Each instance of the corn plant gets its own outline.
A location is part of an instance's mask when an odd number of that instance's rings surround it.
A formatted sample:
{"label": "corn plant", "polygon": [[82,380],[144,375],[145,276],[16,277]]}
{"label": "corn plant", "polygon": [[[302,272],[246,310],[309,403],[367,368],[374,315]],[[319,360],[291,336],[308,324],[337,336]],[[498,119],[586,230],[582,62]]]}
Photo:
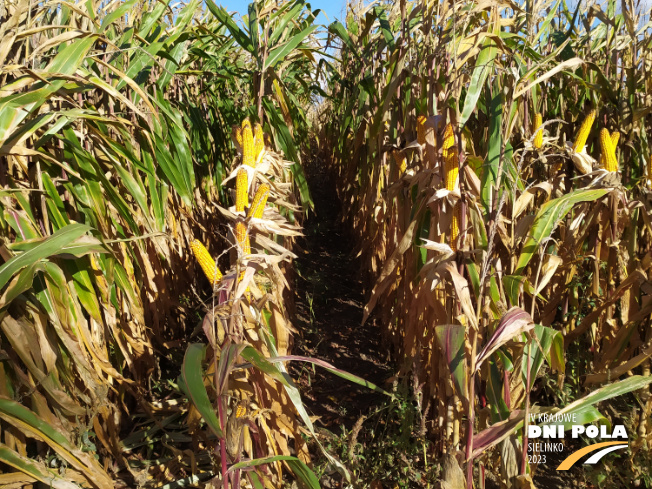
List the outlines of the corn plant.
{"label": "corn plant", "polygon": [[[646,211],[644,178],[649,157],[645,119],[645,77],[633,74],[649,67],[649,26],[639,11],[629,4],[616,14],[614,1],[602,8],[580,4],[572,12],[560,1],[525,2],[520,9],[494,5],[405,1],[350,10],[345,25],[337,21],[330,25],[331,42],[338,46],[341,58],[331,66],[331,98],[323,105],[324,132],[330,138],[345,216],[358,240],[363,270],[371,286],[364,320],[374,313],[404,375],[417,372],[432,414],[430,432],[439,441],[438,454],[455,455],[466,467],[466,485],[472,487],[476,459],[485,467],[500,462],[505,484],[521,484],[533,474],[526,457],[528,413],[534,412],[576,412],[585,424],[604,418],[594,403],[620,393],[641,389],[640,420],[649,418],[650,308],[641,286],[648,283]],[[529,394],[541,374],[555,375],[562,388],[566,379],[568,357],[577,345],[589,354],[582,375],[583,383],[572,391],[557,391],[555,405],[532,407]],[[643,448],[649,435],[649,421],[638,423],[636,445]],[[633,62],[627,83],[623,80],[625,59]],[[630,142],[626,150],[618,144],[621,133]],[[620,381],[633,368],[639,375]]]}
{"label": "corn plant", "polygon": [[[348,380],[382,392],[380,388],[360,378],[337,369],[326,362],[288,355],[290,326],[285,322],[283,291],[285,280],[278,265],[294,256],[290,251],[264,235],[271,233],[288,238],[299,235],[300,229],[287,222],[278,211],[278,205],[288,205],[288,184],[290,163],[264,147],[262,130],[257,124],[255,134],[248,119],[232,131],[241,149],[240,162],[225,181],[235,179],[234,207],[219,210],[233,222],[233,265],[228,274],[222,274],[217,264],[200,241],[193,241],[193,252],[215,292],[204,322],[204,330],[209,340],[209,367],[206,374],[213,377],[214,408],[208,401],[209,395],[200,371],[205,349],[201,344],[191,344],[186,353],[181,380],[183,387],[219,442],[219,457],[221,464],[221,480],[224,487],[239,487],[242,470],[252,485],[277,484],[282,480],[281,461],[287,464],[297,477],[309,487],[320,487],[316,477],[306,464],[310,459],[306,443],[301,441],[296,413],[314,436],[314,428],[302,402],[299,391],[289,378],[284,363],[291,360],[312,362]],[[349,476],[347,470],[325,451],[327,458]],[[292,456],[286,438],[293,438],[296,456]],[[248,459],[240,461],[243,451]],[[268,199],[277,204],[267,206]],[[253,274],[260,269],[263,274]]]}
{"label": "corn plant", "polygon": [[[321,48],[313,35],[319,26],[314,23],[320,11],[311,11],[302,0],[281,3],[258,1],[249,4],[248,14],[242,18],[244,28],[240,27],[224,8],[209,0],[207,6],[220,25],[227,29],[230,34],[229,42],[238,47],[242,53],[242,62],[232,70],[232,75],[246,80],[251,100],[255,101],[255,117],[269,122],[268,129],[281,150],[293,161],[300,162],[299,143],[306,144],[309,126],[304,107],[309,103],[320,89],[317,83],[318,75],[313,73],[316,68],[315,53]],[[292,170],[302,203],[307,208],[313,206],[301,165],[294,165]]]}
{"label": "corn plant", "polygon": [[[213,248],[230,249],[233,226],[217,204],[231,200],[226,186],[221,185],[239,149],[230,132],[255,102],[235,73],[248,63],[226,29],[196,2],[174,6],[164,2],[71,3],[37,4],[18,0],[0,9],[0,161],[1,171],[0,256],[0,342],[3,360],[0,366],[0,457],[3,467],[0,483],[30,485],[39,481],[57,487],[112,487],[115,478],[129,485],[197,483],[215,477],[213,461],[201,447],[207,440],[187,433],[198,433],[199,416],[179,388],[172,362],[191,333],[203,283],[193,269],[191,250],[201,251],[193,236],[210,235]],[[273,336],[280,352],[291,343],[283,306],[269,307]],[[295,175],[269,185],[272,195],[281,184],[289,215],[299,211],[295,189],[303,174],[295,168]],[[261,121],[268,129],[268,145],[276,149],[286,121],[270,118]],[[295,228],[274,214],[262,224],[276,232]],[[285,63],[285,70],[308,77],[303,64]],[[285,283],[278,263],[269,263],[273,279]],[[285,430],[276,443],[285,444],[296,432]],[[293,419],[295,411],[285,401],[281,410]],[[283,245],[268,239],[263,246],[276,250]],[[269,101],[270,113],[281,110],[278,101]],[[250,281],[253,273],[249,267],[240,281]],[[218,282],[216,264],[211,282]],[[187,444],[181,454],[175,444]]]}

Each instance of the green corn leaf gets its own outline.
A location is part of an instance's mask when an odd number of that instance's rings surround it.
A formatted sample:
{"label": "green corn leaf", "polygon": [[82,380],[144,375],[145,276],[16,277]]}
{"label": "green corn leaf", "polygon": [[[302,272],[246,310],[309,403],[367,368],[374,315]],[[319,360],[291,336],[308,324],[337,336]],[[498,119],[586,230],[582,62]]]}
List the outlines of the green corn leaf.
{"label": "green corn leaf", "polygon": [[137,1],[138,0],[129,0],[119,5],[115,10],[114,10],[101,20],[100,31],[106,31],[109,26],[114,22],[120,18],[133,13],[133,8]]}
{"label": "green corn leaf", "polygon": [[571,414],[583,411],[588,407],[607,400],[647,387],[652,381],[652,377],[648,376],[642,376],[638,375],[610,384],[606,385],[575,401],[555,413],[556,415]]}
{"label": "green corn leaf", "polygon": [[266,70],[269,68],[274,68],[279,61],[283,60],[304,41],[306,37],[316,30],[318,26],[310,26],[295,35],[292,38],[282,45],[272,50],[266,60],[262,70]]}
{"label": "green corn leaf", "polygon": [[204,382],[202,363],[205,355],[205,346],[200,344],[195,343],[188,346],[184,359],[181,373],[182,387],[204,419],[211,430],[219,438],[224,438],[224,434],[222,430],[214,408],[209,399]]}
{"label": "green corn leaf", "polygon": [[12,258],[0,267],[0,289],[3,288],[13,275],[21,269],[35,262],[53,255],[60,253],[63,248],[90,230],[90,227],[82,224],[74,223],[56,232],[41,243],[30,250],[16,256]]}
{"label": "green corn leaf", "polygon": [[580,189],[569,193],[559,198],[551,200],[543,205],[538,212],[529,234],[528,238],[519,257],[516,268],[515,274],[523,274],[527,265],[532,257],[538,250],[539,245],[550,237],[553,231],[560,222],[577,203],[586,202],[591,202],[601,198],[609,191],[605,189],[588,189],[584,190]]}
{"label": "green corn leaf", "polygon": [[211,12],[221,23],[225,25],[235,40],[242,48],[251,53],[254,54],[254,46],[251,40],[237,25],[223,7],[218,7],[213,0],[206,0],[206,4]]}
{"label": "green corn leaf", "polygon": [[493,62],[498,52],[496,41],[490,35],[486,35],[484,39],[482,47],[476,59],[476,63],[467,92],[459,123],[461,127],[466,123],[475,109],[478,100],[485,85],[486,80],[493,67]]}

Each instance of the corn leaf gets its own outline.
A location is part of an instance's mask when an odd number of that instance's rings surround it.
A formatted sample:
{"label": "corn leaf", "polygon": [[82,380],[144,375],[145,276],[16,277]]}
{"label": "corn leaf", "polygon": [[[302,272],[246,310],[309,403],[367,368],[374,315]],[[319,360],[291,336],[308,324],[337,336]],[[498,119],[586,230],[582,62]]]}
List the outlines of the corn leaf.
{"label": "corn leaf", "polygon": [[89,230],[91,227],[78,223],[74,223],[58,231],[30,250],[13,257],[0,267],[0,289],[4,287],[10,278],[21,269],[37,261],[59,253],[65,246],[70,244]]}
{"label": "corn leaf", "polygon": [[591,202],[601,198],[608,192],[604,189],[588,189],[584,190],[577,190],[556,199],[551,200],[543,205],[538,212],[527,240],[519,257],[516,267],[516,274],[523,274],[527,265],[541,243],[548,238],[559,223],[573,207],[575,204],[583,202]]}
{"label": "corn leaf", "polygon": [[206,349],[205,345],[194,343],[187,348],[182,367],[180,380],[181,386],[202,416],[213,433],[219,438],[224,438],[224,434],[222,430],[214,408],[210,402],[206,388],[204,384],[204,380],[202,364]]}

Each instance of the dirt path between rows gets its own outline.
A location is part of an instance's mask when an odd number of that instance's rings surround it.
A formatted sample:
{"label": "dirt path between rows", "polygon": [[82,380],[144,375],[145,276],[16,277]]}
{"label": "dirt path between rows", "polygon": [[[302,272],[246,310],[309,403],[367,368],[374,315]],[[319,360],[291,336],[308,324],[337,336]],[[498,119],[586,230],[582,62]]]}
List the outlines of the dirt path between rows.
{"label": "dirt path between rows", "polygon": [[[340,219],[340,203],[336,194],[334,183],[324,167],[316,160],[305,169],[315,207],[304,227],[305,238],[300,239],[295,264],[298,274],[296,286],[296,326],[300,333],[295,340],[294,353],[324,360],[341,369],[359,376],[382,387],[393,372],[387,356],[380,343],[380,333],[371,320],[360,326],[363,314],[364,296],[358,264],[353,256],[353,242],[342,227]],[[384,396],[347,381],[320,368],[314,369],[304,365],[296,368],[304,400],[311,414],[320,417],[315,424],[341,435],[340,425],[350,429],[360,417],[381,401]]]}

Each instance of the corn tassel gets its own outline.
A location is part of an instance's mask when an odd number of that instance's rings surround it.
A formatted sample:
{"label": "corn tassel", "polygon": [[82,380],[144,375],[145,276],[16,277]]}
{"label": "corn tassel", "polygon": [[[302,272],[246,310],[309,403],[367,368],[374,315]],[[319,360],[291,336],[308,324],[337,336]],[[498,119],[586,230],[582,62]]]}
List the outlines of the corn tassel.
{"label": "corn tassel", "polygon": [[243,164],[251,167],[255,167],[254,140],[251,124],[249,120],[245,119],[242,123],[242,130],[243,152]]}
{"label": "corn tassel", "polygon": [[611,135],[607,129],[603,128],[600,133],[600,142],[602,154],[604,168],[609,172],[618,172],[618,163],[615,154],[615,149],[612,143]]}
{"label": "corn tassel", "polygon": [[[533,143],[534,148],[538,149],[542,147],[543,141],[543,130],[539,129],[536,133]],[[535,119],[534,123],[535,129],[539,128],[542,124],[542,117],[541,113],[535,113]]]}
{"label": "corn tassel", "polygon": [[417,119],[417,142],[421,145],[425,145],[426,141],[426,124],[427,118],[424,116],[419,116]]}
{"label": "corn tassel", "polygon": [[461,204],[458,200],[453,209],[453,213],[451,222],[450,233],[450,246],[453,251],[458,251],[457,241],[460,233],[461,217]]}
{"label": "corn tassel", "polygon": [[261,153],[264,149],[264,136],[262,126],[257,122],[254,127],[254,152],[255,162],[257,162],[259,157]]}
{"label": "corn tassel", "polygon": [[456,189],[459,172],[459,158],[452,124],[449,123],[445,129],[443,147],[442,145],[444,164],[444,180],[447,190],[452,191]]}
{"label": "corn tassel", "polygon": [[211,256],[203,244],[198,240],[196,239],[191,242],[190,246],[192,251],[206,276],[211,284],[214,285],[222,279],[222,274],[217,266],[215,261]]}
{"label": "corn tassel", "polygon": [[259,186],[253,199],[251,207],[249,209],[247,217],[251,217],[260,219],[262,217],[270,191],[270,186],[266,183],[264,183]]}
{"label": "corn tassel", "polygon": [[241,221],[237,221],[235,227],[235,234],[236,240],[240,249],[245,256],[251,254],[250,241],[246,225]]}
{"label": "corn tassel", "polygon": [[236,204],[235,206],[236,212],[244,212],[245,207],[248,205],[248,174],[245,169],[241,168],[237,173],[236,182]]}
{"label": "corn tassel", "polygon": [[572,149],[576,152],[581,152],[585,146],[593,123],[596,116],[596,111],[592,110],[586,117],[583,122],[578,132]]}

